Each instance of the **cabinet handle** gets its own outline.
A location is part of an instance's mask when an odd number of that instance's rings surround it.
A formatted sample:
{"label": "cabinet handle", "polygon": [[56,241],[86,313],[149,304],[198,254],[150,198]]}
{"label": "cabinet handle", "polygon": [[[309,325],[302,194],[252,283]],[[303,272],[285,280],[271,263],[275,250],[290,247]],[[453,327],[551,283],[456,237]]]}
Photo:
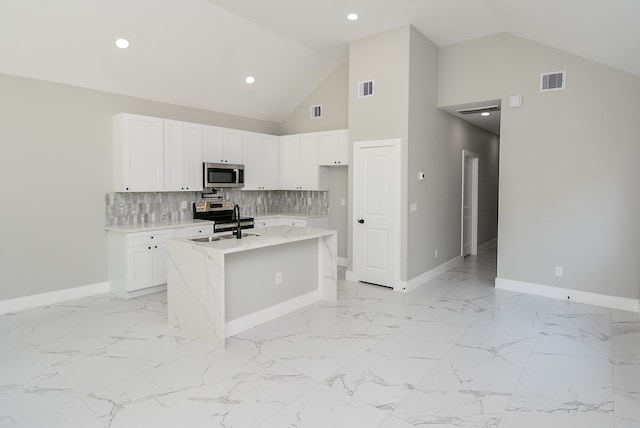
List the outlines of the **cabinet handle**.
{"label": "cabinet handle", "polygon": [[149,250],[151,250],[151,247],[148,247]]}
{"label": "cabinet handle", "polygon": [[159,247],[155,246],[156,249]]}
{"label": "cabinet handle", "polygon": [[154,239],[153,235],[152,237],[151,235],[151,239]]}

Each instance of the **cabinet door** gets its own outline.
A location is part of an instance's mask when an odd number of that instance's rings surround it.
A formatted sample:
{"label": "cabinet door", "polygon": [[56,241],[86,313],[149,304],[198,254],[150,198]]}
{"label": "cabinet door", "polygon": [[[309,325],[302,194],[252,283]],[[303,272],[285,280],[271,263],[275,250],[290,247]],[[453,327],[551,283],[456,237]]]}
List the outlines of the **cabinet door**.
{"label": "cabinet door", "polygon": [[279,177],[280,167],[279,139],[277,136],[262,134],[260,137],[260,154],[262,162],[261,177],[261,186],[263,190],[276,190],[280,188]]}
{"label": "cabinet door", "polygon": [[119,114],[114,119],[114,149],[115,157],[114,161],[115,171],[116,191],[134,191],[138,192],[151,191],[164,191],[164,159],[163,136],[163,120],[158,118],[127,114]]}
{"label": "cabinet door", "polygon": [[290,135],[281,137],[280,142],[280,182],[282,190],[294,190],[299,189],[300,153],[300,135]]}
{"label": "cabinet door", "polygon": [[223,158],[223,128],[205,125],[202,130],[203,136],[202,162],[220,163]]}
{"label": "cabinet door", "polygon": [[348,130],[344,130],[339,130],[338,134],[337,160],[339,165],[349,165],[349,155]]}
{"label": "cabinet door", "polygon": [[164,120],[164,190],[171,191],[183,190],[182,176],[183,168],[182,150],[184,143],[184,126],[183,122]]}
{"label": "cabinet door", "polygon": [[166,265],[167,255],[167,243],[161,243],[156,245],[155,245],[152,251],[153,257],[153,273],[152,286],[160,285],[167,283],[167,269]]}
{"label": "cabinet door", "polygon": [[318,133],[312,133],[310,134],[303,134],[300,136],[299,181],[299,185],[302,190],[317,190],[319,187],[319,175],[318,152]]}
{"label": "cabinet door", "polygon": [[338,159],[338,131],[328,131],[326,132],[322,132],[318,134],[318,155],[319,165],[326,166],[332,166],[337,165]]}
{"label": "cabinet door", "polygon": [[183,182],[181,187],[186,191],[203,191],[203,181],[202,154],[203,150],[202,139],[202,126],[197,124],[189,123],[184,123],[184,143],[182,149],[182,172]]}
{"label": "cabinet door", "polygon": [[239,164],[243,164],[243,158],[242,154],[243,150],[242,145],[242,132],[238,130],[229,129],[225,129],[223,135],[223,153],[224,163]]}
{"label": "cabinet door", "polygon": [[242,190],[261,190],[262,184],[262,178],[263,160],[261,156],[260,138],[258,134],[248,132],[243,134],[243,157],[245,168],[244,174],[245,184]]}
{"label": "cabinet door", "polygon": [[153,246],[139,246],[127,248],[127,270],[126,291],[128,292],[150,287],[154,285],[154,257]]}

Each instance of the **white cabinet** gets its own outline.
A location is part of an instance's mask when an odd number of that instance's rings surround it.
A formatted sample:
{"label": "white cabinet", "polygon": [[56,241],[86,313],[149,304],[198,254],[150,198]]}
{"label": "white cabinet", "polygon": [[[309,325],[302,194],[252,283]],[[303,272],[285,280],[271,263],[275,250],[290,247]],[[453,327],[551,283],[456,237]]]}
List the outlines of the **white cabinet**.
{"label": "white cabinet", "polygon": [[164,120],[164,191],[202,191],[202,125],[170,120]]}
{"label": "white cabinet", "polygon": [[277,190],[279,187],[279,166],[280,162],[279,145],[279,141],[278,137],[271,135],[247,132],[243,132],[243,157],[245,168],[244,176],[245,180],[245,184],[242,190]]}
{"label": "white cabinet", "polygon": [[348,130],[338,130],[322,132],[318,133],[318,142],[319,164],[322,166],[339,166],[348,165]]}
{"label": "white cabinet", "polygon": [[255,219],[255,227],[257,228],[273,226],[283,226],[306,227],[310,227],[328,229],[329,227],[329,217],[327,216],[304,218],[296,217],[276,216],[274,217],[261,217]]}
{"label": "white cabinet", "polygon": [[203,162],[241,164],[243,163],[242,131],[212,126],[203,126]]}
{"label": "white cabinet", "polygon": [[164,170],[163,119],[122,113],[115,116],[113,120],[114,128],[114,179],[115,191],[126,192],[164,191]]}
{"label": "white cabinet", "polygon": [[200,236],[206,236],[214,234],[213,228],[213,224],[209,225],[203,225],[193,226],[176,229],[174,233],[174,238],[192,238]]}
{"label": "white cabinet", "polygon": [[108,232],[108,262],[109,280],[112,292],[120,297],[129,298],[156,291],[167,282],[166,266],[167,242],[173,235],[173,229],[167,229],[149,232],[124,233]]}
{"label": "white cabinet", "polygon": [[270,217],[265,217],[261,218],[256,218],[255,221],[255,228],[260,228],[264,227],[275,226],[280,224],[278,218]]}
{"label": "white cabinet", "polygon": [[284,190],[328,190],[328,175],[324,168],[319,168],[318,157],[318,133],[312,133],[308,134],[299,134],[280,137],[280,188]]}

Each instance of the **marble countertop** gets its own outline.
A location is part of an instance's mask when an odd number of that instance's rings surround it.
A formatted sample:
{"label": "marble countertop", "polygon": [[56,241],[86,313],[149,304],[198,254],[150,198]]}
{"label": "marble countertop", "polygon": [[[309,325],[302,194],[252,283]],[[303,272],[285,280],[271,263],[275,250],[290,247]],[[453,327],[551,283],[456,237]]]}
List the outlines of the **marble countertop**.
{"label": "marble countertop", "polygon": [[212,225],[213,222],[206,220],[190,219],[192,220],[187,220],[168,222],[145,223],[139,224],[105,226],[105,230],[111,232],[124,233],[143,232],[157,230],[172,229],[203,225]]}
{"label": "marble countertop", "polygon": [[208,249],[216,250],[224,254],[232,253],[266,247],[310,239],[326,237],[337,234],[337,232],[333,230],[304,227],[282,226],[272,226],[258,229],[251,229],[243,231],[244,235],[242,239],[223,239],[218,241],[208,242],[198,242],[183,238],[172,240],[191,244],[200,247]]}
{"label": "marble countertop", "polygon": [[270,218],[277,218],[282,217],[298,219],[306,220],[307,219],[317,218],[328,217],[328,215],[313,214],[301,214],[297,213],[295,214],[283,212],[277,213],[255,215],[255,219]]}

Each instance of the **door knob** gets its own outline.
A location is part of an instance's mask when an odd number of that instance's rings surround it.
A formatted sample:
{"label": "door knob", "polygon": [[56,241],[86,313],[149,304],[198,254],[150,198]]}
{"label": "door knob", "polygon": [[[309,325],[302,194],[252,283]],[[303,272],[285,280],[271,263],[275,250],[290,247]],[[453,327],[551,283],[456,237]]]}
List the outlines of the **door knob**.
{"label": "door knob", "polygon": [[364,222],[364,219],[358,219],[358,223],[363,224],[364,224],[365,220]]}

